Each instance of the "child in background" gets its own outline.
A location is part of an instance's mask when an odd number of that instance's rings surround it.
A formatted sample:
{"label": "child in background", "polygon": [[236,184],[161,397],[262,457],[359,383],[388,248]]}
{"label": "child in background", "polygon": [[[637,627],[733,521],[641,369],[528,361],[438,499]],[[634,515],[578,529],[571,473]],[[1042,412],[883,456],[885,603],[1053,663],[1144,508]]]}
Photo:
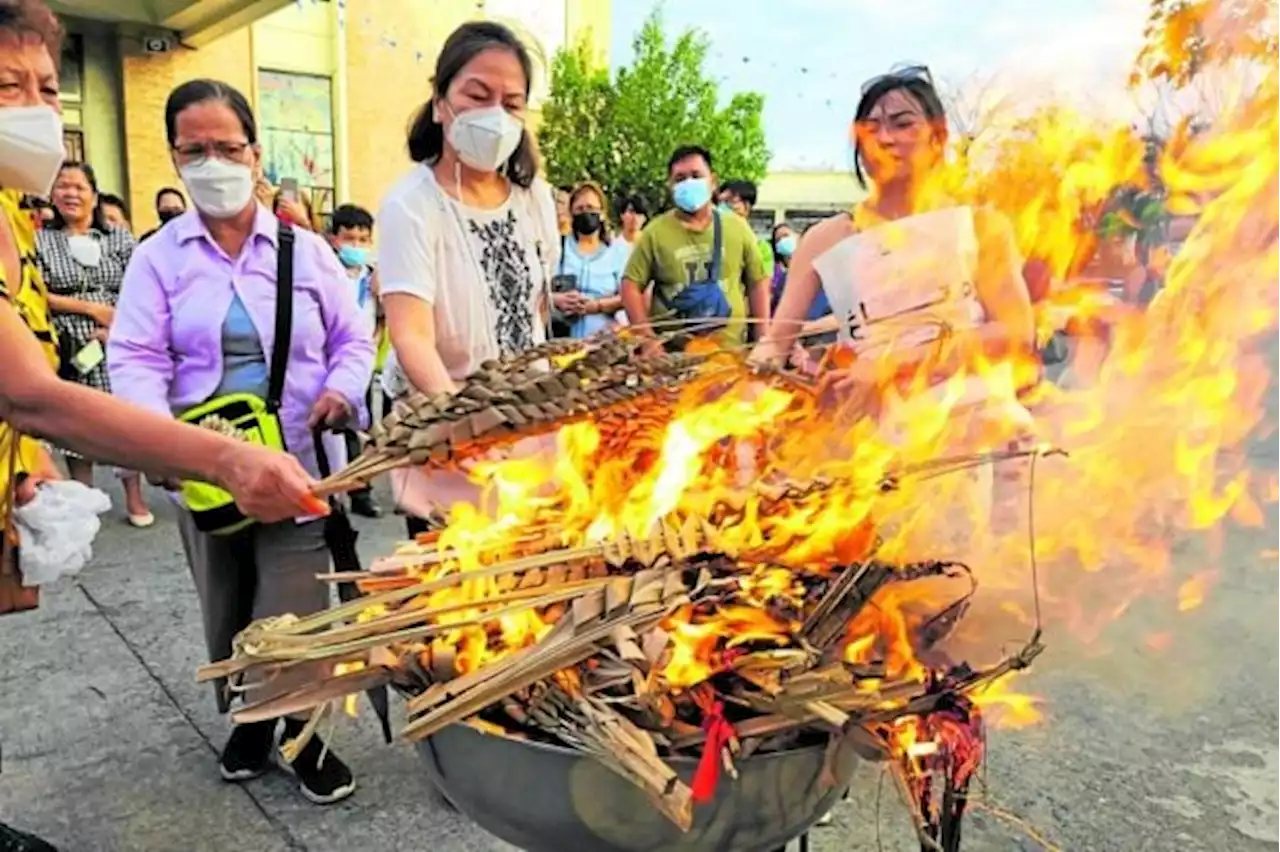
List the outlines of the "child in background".
{"label": "child in background", "polygon": [[[376,345],[383,337],[385,332],[376,272],[372,260],[374,218],[368,210],[353,204],[343,204],[334,211],[330,225],[330,240],[343,267],[356,288],[357,303],[365,313],[370,333]],[[377,518],[382,514],[370,487],[351,493],[351,507],[353,512],[364,517]],[[354,459],[362,450],[357,433],[348,430],[346,438],[349,457]],[[372,412],[372,388],[379,382],[376,373],[367,393],[366,400]]]}

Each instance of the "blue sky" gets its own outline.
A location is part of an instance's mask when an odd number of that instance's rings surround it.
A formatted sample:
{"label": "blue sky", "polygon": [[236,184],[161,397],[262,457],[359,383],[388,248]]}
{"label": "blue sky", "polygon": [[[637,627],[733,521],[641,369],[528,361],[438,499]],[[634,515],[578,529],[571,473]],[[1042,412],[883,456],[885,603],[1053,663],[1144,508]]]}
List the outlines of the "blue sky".
{"label": "blue sky", "polygon": [[1004,96],[1017,100],[1042,97],[1050,90],[1092,108],[1124,111],[1133,101],[1121,91],[1128,67],[1140,43],[1148,0],[706,0],[675,2],[656,0],[613,0],[611,57],[615,65],[631,59],[631,41],[653,7],[661,5],[669,37],[689,27],[705,30],[711,42],[707,68],[725,93],[747,89],[765,94],[765,128],[774,157],[771,168],[844,168],[848,161],[846,134],[861,82],[903,61],[928,65],[938,80],[968,91],[970,100],[981,90],[988,101]]}

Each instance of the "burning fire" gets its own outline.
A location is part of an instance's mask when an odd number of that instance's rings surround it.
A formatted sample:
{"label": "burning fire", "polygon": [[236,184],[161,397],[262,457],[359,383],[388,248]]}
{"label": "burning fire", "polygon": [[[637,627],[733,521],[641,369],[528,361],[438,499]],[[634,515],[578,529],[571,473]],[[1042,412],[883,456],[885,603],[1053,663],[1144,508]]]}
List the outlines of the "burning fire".
{"label": "burning fire", "polygon": [[1013,691],[1010,687],[1011,677],[1007,675],[996,679],[984,687],[976,690],[968,696],[974,705],[981,709],[987,721],[997,727],[1011,729],[1018,729],[1036,724],[1042,720],[1043,715],[1038,706],[1043,700],[1035,696],[1021,694]]}
{"label": "burning fire", "polygon": [[[1171,579],[1169,542],[1175,534],[1211,529],[1229,518],[1260,523],[1259,502],[1276,502],[1277,485],[1248,471],[1238,450],[1260,424],[1271,376],[1252,344],[1277,323],[1277,76],[1273,71],[1252,96],[1202,134],[1180,131],[1160,156],[1157,170],[1173,211],[1199,217],[1190,237],[1168,265],[1165,287],[1148,311],[1120,310],[1098,289],[1063,284],[1095,249],[1095,214],[1120,185],[1145,185],[1144,142],[1127,128],[1106,128],[1059,109],[1038,112],[991,139],[980,139],[938,176],[950,197],[995,208],[1008,216],[1021,254],[1046,264],[1058,287],[1041,309],[1041,334],[1073,324],[1109,324],[1094,370],[1065,387],[1040,386],[1026,399],[1031,418],[1014,425],[967,410],[965,390],[977,381],[997,397],[1012,399],[1027,362],[972,355],[967,369],[939,384],[927,374],[886,379],[881,408],[898,411],[892,435],[872,416],[836,417],[807,389],[752,380],[730,355],[712,357],[700,377],[627,428],[625,441],[597,423],[581,422],[559,431],[554,453],[479,463],[472,474],[485,488],[483,507],[457,506],[437,544],[454,557],[423,570],[430,575],[473,570],[530,552],[531,541],[578,547],[624,533],[643,538],[665,517],[707,518],[715,550],[760,565],[742,585],[748,605],[704,613],[685,608],[663,623],[672,644],[660,674],[674,687],[690,688],[731,664],[737,643],[788,645],[796,625],[765,604],[798,604],[805,590],[796,577],[860,561],[874,551],[884,559],[933,558],[943,542],[970,558],[983,594],[998,596],[998,612],[1031,626],[1035,610],[1045,627],[1065,626],[1084,640],[1095,640],[1142,595],[1172,596],[1183,613],[1201,605],[1212,583],[1203,571],[1178,586]],[[919,647],[918,630],[939,605],[926,584],[890,584],[850,623],[843,658],[852,664],[882,664],[885,679],[926,682],[937,663]],[[499,578],[481,578],[430,594],[429,607],[452,606],[456,629],[432,639],[433,651],[456,654],[456,668],[464,673],[539,639],[555,621],[530,612],[500,618],[498,629],[480,625],[486,597],[505,589]],[[1019,462],[996,471],[996,500],[1023,520],[993,525],[982,474],[898,475],[950,455],[1004,449],[1014,440],[1064,447],[1071,457]],[[990,722],[1022,727],[1040,720],[1039,699],[1016,694],[1005,677],[970,696]],[[827,486],[769,509],[768,488],[783,477]],[[1023,523],[1032,464],[1036,483],[1034,541]],[[905,753],[921,748],[913,722],[904,722],[894,734]],[[1028,568],[1034,547],[1039,566],[1039,608],[1033,607]],[[961,632],[967,643],[984,630],[971,619]],[[929,387],[928,405],[912,402]]]}

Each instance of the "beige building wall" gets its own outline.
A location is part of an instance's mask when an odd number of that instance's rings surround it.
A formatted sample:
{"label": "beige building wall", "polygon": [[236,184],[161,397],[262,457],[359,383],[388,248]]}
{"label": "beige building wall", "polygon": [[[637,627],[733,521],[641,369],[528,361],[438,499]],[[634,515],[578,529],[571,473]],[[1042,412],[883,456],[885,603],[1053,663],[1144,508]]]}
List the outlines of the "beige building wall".
{"label": "beige building wall", "polygon": [[[345,36],[345,111],[349,200],[375,210],[385,190],[412,165],[406,150],[407,129],[416,113],[431,96],[431,79],[437,57],[445,39],[460,23],[480,17],[475,0],[417,0],[413,3],[389,3],[384,0],[347,0]],[[534,99],[529,122],[535,129],[538,122],[538,95],[545,90],[549,63],[556,50],[583,34],[589,35],[601,62],[608,62],[611,0],[488,0],[483,15],[510,25],[529,45],[535,57]]]}
{"label": "beige building wall", "polygon": [[[99,77],[94,102],[98,124],[86,129],[87,154],[101,151],[111,182],[103,174],[103,188],[118,192],[126,183],[137,232],[154,227],[154,194],[163,186],[180,184],[171,164],[163,123],[164,104],[170,91],[183,81],[200,77],[221,79],[241,90],[258,109],[260,71],[279,71],[331,78],[335,203],[351,201],[376,210],[384,191],[411,166],[406,150],[407,128],[415,113],[429,96],[435,61],[445,39],[459,24],[479,16],[510,24],[530,45],[536,64],[531,125],[537,127],[537,96],[546,90],[546,64],[560,47],[588,34],[602,63],[608,61],[611,0],[421,0],[348,0],[338,2],[291,4],[250,25],[194,49],[179,47],[161,54],[141,54],[136,38],[118,35],[117,98],[101,94],[113,85],[109,71],[113,56],[94,66]],[[112,120],[119,143],[114,154],[110,149]]]}
{"label": "beige building wall", "polygon": [[345,113],[347,150],[348,201],[376,210],[384,191],[411,165],[405,149],[407,127],[417,109],[427,99],[430,89],[429,78],[444,38],[464,19],[463,4],[437,0],[420,0],[414,3],[386,3],[381,0],[348,0],[345,33]]}

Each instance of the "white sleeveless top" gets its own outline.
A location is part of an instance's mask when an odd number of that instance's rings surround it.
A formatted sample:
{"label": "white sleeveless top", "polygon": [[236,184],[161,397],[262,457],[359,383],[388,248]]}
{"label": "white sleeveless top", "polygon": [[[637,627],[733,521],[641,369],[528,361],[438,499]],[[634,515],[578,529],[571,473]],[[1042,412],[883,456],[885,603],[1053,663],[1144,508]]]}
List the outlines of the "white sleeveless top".
{"label": "white sleeveless top", "polygon": [[883,354],[883,349],[915,346],[937,338],[946,326],[956,331],[976,327],[986,318],[975,289],[978,250],[972,208],[956,206],[885,223],[848,236],[815,259],[814,265],[839,324],[839,338],[858,352],[873,355]]}
{"label": "white sleeveless top", "polygon": [[[954,206],[880,224],[846,237],[815,259],[814,266],[839,324],[838,339],[858,353],[871,358],[934,341],[948,329],[956,332],[979,327],[987,318],[977,294],[978,244],[972,208]],[[879,433],[890,445],[904,445],[921,425],[944,426],[937,418],[938,406],[944,406],[957,417],[976,412],[981,420],[992,418],[1024,431],[1032,427],[1031,415],[1017,400],[1011,374],[1006,384],[998,377],[964,378],[958,387],[950,381],[925,392],[889,401],[881,413]],[[961,541],[977,520],[990,515],[993,477],[990,465],[961,474],[961,481],[925,483],[916,502],[933,500],[941,512],[932,531]],[[984,448],[959,445],[940,450],[949,456]],[[958,510],[949,521],[944,506],[953,506]],[[940,539],[928,538],[931,547],[941,546]]]}

